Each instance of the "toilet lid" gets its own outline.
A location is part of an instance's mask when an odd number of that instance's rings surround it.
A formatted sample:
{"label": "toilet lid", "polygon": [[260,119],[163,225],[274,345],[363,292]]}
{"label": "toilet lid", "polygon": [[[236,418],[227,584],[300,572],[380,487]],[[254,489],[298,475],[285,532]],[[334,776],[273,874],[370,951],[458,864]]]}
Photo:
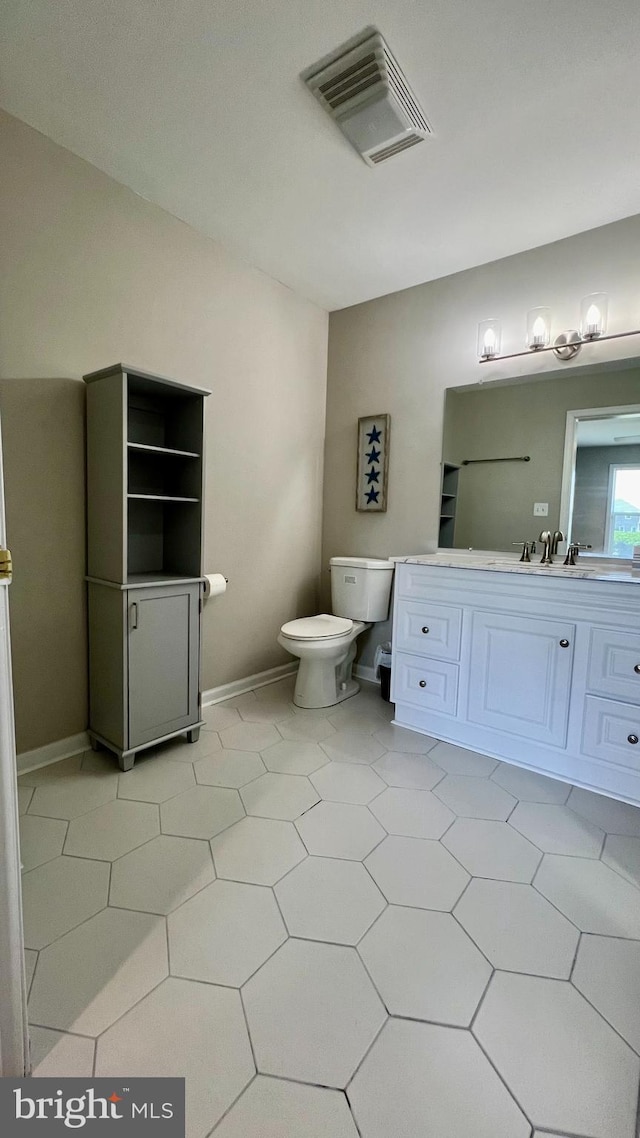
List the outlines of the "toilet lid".
{"label": "toilet lid", "polygon": [[326,639],[336,637],[351,631],[353,624],[352,620],[327,614],[323,614],[312,617],[297,619],[284,624],[280,632],[285,636],[298,639]]}

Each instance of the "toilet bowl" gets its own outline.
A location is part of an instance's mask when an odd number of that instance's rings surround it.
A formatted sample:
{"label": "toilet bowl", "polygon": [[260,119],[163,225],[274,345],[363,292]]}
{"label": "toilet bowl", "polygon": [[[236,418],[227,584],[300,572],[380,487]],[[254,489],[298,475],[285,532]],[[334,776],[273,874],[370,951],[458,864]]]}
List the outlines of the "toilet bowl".
{"label": "toilet bowl", "polygon": [[375,622],[387,619],[394,563],[377,559],[355,558],[333,558],[330,563],[332,606],[336,615],[326,614],[289,621],[283,625],[277,638],[280,645],[300,660],[293,700],[295,705],[308,709],[333,706],[356,694],[360,687],[351,674],[357,648],[357,637]]}
{"label": "toilet bowl", "polygon": [[344,619],[326,614],[288,622],[282,628],[277,642],[293,655],[299,657],[300,661],[294,695],[294,704],[304,708],[315,708],[331,706],[357,693],[359,686],[351,676],[351,669],[356,653],[356,640],[358,635],[371,625],[364,622]]}

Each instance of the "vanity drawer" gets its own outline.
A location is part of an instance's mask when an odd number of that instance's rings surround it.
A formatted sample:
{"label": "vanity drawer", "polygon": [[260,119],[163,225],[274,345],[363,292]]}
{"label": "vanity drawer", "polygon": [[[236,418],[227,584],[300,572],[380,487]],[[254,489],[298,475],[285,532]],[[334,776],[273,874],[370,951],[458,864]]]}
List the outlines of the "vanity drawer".
{"label": "vanity drawer", "polygon": [[640,770],[640,707],[587,695],[585,702],[582,748],[584,754],[609,762],[614,762],[634,770]]}
{"label": "vanity drawer", "polygon": [[609,629],[593,628],[591,634],[587,686],[591,691],[640,703],[640,635]]}
{"label": "vanity drawer", "polygon": [[440,659],[455,661],[459,660],[462,622],[462,608],[424,602],[403,600],[398,605],[394,635],[395,646],[400,650],[414,652]]}
{"label": "vanity drawer", "polygon": [[393,696],[394,702],[411,704],[417,707],[451,715],[455,715],[457,707],[458,681],[459,669],[457,665],[429,659],[422,659],[402,653],[394,652],[394,675]]}

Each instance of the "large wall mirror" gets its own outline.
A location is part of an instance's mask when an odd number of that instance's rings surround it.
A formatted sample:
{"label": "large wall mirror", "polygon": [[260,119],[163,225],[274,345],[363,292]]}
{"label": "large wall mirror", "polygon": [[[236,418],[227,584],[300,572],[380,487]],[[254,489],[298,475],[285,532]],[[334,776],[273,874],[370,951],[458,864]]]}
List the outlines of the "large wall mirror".
{"label": "large wall mirror", "polygon": [[514,551],[514,543],[537,538],[542,530],[562,530],[566,539],[590,546],[592,555],[630,559],[634,545],[640,545],[640,364],[636,360],[625,369],[510,381],[446,390],[439,547]]}

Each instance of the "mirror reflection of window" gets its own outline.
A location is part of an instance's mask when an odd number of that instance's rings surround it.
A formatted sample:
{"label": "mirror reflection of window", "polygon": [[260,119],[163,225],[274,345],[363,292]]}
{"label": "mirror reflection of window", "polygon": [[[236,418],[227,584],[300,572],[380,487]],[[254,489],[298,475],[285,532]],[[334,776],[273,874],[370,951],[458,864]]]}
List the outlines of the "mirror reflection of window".
{"label": "mirror reflection of window", "polygon": [[609,510],[607,540],[607,552],[610,557],[631,557],[634,545],[640,545],[640,466],[626,465],[618,465],[610,468]]}
{"label": "mirror reflection of window", "polygon": [[577,423],[574,494],[571,530],[572,539],[591,546],[591,554],[626,559],[632,558],[634,545],[640,545],[640,415],[630,414],[586,418]]}

